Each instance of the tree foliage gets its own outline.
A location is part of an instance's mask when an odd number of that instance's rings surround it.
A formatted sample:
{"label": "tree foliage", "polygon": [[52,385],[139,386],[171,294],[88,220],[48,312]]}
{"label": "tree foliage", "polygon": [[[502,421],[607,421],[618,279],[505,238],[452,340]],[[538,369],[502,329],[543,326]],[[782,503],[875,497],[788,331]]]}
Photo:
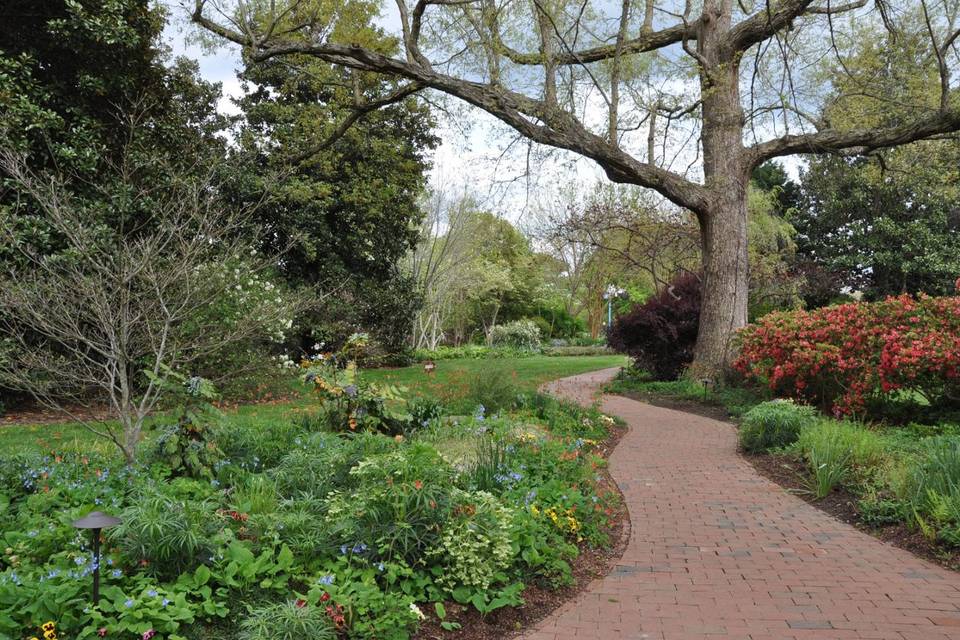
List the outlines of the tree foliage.
{"label": "tree foliage", "polygon": [[927,157],[927,163],[937,164],[942,173],[927,173],[922,169],[914,170],[904,165],[906,159],[894,154],[882,164],[877,160],[830,158],[812,160],[803,175],[804,205],[794,218],[799,234],[799,251],[807,263],[826,274],[831,287],[819,293],[811,290],[810,303],[822,304],[839,295],[842,290],[863,292],[868,299],[879,299],[888,295],[924,292],[935,296],[951,293],[960,269],[960,200],[944,181],[959,158],[954,145],[952,161],[933,154]]}
{"label": "tree foliage", "polygon": [[341,135],[334,135],[341,118],[348,117],[359,96],[383,91],[387,81],[371,76],[352,77],[336,67],[309,58],[247,66],[241,75],[246,93],[238,102],[245,118],[238,138],[244,170],[233,181],[232,197],[239,203],[257,201],[267,182],[271,182],[270,198],[257,211],[257,224],[262,229],[261,244],[269,252],[287,246],[281,272],[292,286],[308,285],[320,291],[337,290],[336,299],[301,319],[297,347],[304,348],[316,342],[339,343],[359,328],[372,332],[382,348],[391,353],[404,350],[409,326],[420,300],[411,280],[399,270],[399,262],[417,241],[421,212],[418,205],[429,164],[427,154],[438,142],[432,132],[433,121],[428,109],[410,99],[371,113]]}

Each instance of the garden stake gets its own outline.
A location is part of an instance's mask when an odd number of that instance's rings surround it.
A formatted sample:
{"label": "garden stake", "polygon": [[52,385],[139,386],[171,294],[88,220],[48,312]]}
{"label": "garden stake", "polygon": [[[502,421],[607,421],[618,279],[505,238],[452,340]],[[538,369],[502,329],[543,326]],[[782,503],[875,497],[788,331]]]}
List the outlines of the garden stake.
{"label": "garden stake", "polygon": [[80,529],[88,529],[92,530],[93,536],[93,602],[95,607],[99,605],[100,571],[100,537],[102,529],[109,528],[121,524],[121,519],[96,511],[95,511],[82,518],[73,522],[74,527]]}

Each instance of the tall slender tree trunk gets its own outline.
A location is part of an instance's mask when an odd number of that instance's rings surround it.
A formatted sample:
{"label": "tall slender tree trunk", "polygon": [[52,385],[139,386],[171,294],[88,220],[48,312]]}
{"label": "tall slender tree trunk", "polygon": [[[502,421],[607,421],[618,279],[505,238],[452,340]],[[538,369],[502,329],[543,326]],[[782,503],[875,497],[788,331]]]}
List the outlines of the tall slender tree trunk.
{"label": "tall slender tree trunk", "polygon": [[750,169],[742,139],[744,121],[739,92],[739,58],[737,54],[725,51],[719,43],[730,28],[732,9],[730,0],[706,0],[702,24],[697,46],[702,68],[701,75],[703,125],[704,179],[713,196],[705,210],[698,213],[701,230],[703,276],[699,332],[691,375],[716,379],[728,369],[735,355],[734,339],[737,331],[747,324],[748,287],[747,214],[747,193]]}

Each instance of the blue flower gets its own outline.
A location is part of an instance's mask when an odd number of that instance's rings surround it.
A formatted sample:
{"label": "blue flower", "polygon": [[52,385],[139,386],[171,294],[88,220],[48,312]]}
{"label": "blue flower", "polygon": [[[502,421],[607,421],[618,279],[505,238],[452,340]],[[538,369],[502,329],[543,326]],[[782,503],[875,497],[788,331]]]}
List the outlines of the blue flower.
{"label": "blue flower", "polygon": [[147,595],[150,597],[156,597],[158,594],[157,590],[151,589],[147,591]]}
{"label": "blue flower", "polygon": [[134,601],[131,599],[127,599],[124,604],[128,608],[132,608],[134,605]]}
{"label": "blue flower", "polygon": [[33,538],[37,536],[38,535],[38,531],[34,530],[32,530],[27,533],[28,537]]}
{"label": "blue flower", "polygon": [[360,554],[366,552],[368,546],[363,543],[356,543],[352,549],[353,554]]}
{"label": "blue flower", "polygon": [[77,557],[74,561],[77,566],[80,566],[85,564],[85,559],[81,557]]}
{"label": "blue flower", "polygon": [[171,601],[169,599],[165,598],[163,598],[161,602],[161,606],[164,607],[168,606],[169,605]]}
{"label": "blue flower", "polygon": [[378,570],[381,572],[383,572],[385,568],[385,566],[383,562],[379,562],[377,565]]}
{"label": "blue flower", "polygon": [[351,384],[344,387],[344,393],[348,396],[352,398],[357,397],[358,389],[356,385]]}
{"label": "blue flower", "polygon": [[121,577],[123,572],[119,569],[114,569],[111,573],[112,577],[117,578]]}
{"label": "blue flower", "polygon": [[317,580],[319,584],[327,585],[331,585],[334,581],[334,575],[324,575]]}

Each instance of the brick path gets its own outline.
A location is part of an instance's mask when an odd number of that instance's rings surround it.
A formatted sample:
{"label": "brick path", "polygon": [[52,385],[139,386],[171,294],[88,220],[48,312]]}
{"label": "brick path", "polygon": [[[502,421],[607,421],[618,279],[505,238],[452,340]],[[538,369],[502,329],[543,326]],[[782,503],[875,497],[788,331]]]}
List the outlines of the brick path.
{"label": "brick path", "polygon": [[[611,472],[624,493],[632,522],[628,548],[609,576],[592,582],[587,590],[522,637],[526,640],[623,639],[807,639],[884,638],[914,640],[960,639],[960,576],[885,544],[826,515],[762,477],[735,452],[735,430],[726,423],[608,395],[602,401],[603,410],[627,420],[630,429],[611,456]],[[548,386],[552,392],[585,402],[616,370],[609,370],[564,379]]]}

